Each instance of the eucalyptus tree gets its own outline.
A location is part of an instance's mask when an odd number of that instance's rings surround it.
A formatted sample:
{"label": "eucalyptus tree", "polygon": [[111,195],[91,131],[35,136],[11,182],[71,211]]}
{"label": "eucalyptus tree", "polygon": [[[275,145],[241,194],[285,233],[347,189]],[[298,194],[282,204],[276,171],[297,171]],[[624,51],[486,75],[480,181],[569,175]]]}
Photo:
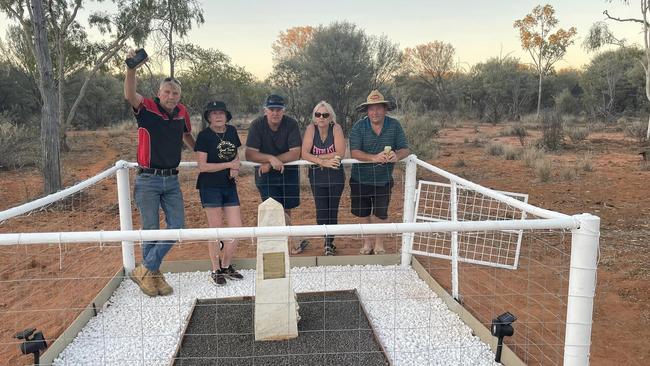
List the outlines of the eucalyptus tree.
{"label": "eucalyptus tree", "polygon": [[[89,45],[84,36],[85,30],[77,18],[81,9],[91,1],[79,0],[54,0],[45,2],[41,0],[0,0],[0,10],[20,26],[25,38],[31,40],[30,44],[38,70],[38,84],[43,104],[41,119],[42,171],[44,178],[44,194],[53,193],[61,188],[60,162],[60,148],[59,141],[63,132],[70,123],[92,77],[131,40],[140,44],[150,32],[150,25],[158,4],[153,0],[112,0],[117,6],[115,13],[103,12],[92,12],[88,19],[89,26],[97,29],[104,36],[105,41]],[[66,76],[86,67],[90,68],[75,100],[66,115],[63,100]],[[88,58],[81,59],[77,65],[66,67],[66,61],[74,57],[67,46],[73,37],[78,37],[89,51]]]}

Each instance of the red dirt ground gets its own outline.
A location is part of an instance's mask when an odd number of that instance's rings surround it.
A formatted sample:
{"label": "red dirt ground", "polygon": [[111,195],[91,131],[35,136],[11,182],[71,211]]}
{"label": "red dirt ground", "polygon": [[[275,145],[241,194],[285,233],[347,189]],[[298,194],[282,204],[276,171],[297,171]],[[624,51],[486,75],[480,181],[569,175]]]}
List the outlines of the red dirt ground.
{"label": "red dirt ground", "polygon": [[[508,191],[529,193],[531,204],[569,214],[588,212],[601,217],[601,248],[592,338],[591,361],[592,365],[646,365],[650,363],[650,248],[647,237],[650,232],[650,199],[647,189],[650,171],[641,169],[638,145],[618,132],[598,132],[576,145],[569,143],[561,153],[551,155],[554,171],[550,182],[543,183],[536,180],[534,172],[519,160],[510,161],[488,155],[483,145],[472,141],[498,141],[517,146],[517,138],[498,136],[503,126],[480,125],[478,130],[468,124],[464,127],[444,129],[436,140],[439,144],[439,156],[430,163],[488,187]],[[30,358],[19,354],[18,345],[12,337],[15,331],[32,326],[42,329],[48,338],[55,339],[121,266],[120,246],[112,244],[100,247],[96,245],[46,245],[5,247],[0,255],[0,352],[0,359],[11,365],[29,365]],[[0,232],[17,232],[116,229],[119,221],[115,204],[115,193],[108,183],[64,207],[55,207],[43,212],[0,223]],[[72,132],[71,139],[72,151],[64,155],[63,172],[66,186],[87,178],[109,167],[118,159],[134,160],[134,134],[118,131]],[[1,171],[0,176],[0,211],[39,197],[42,182],[36,169],[24,169],[19,171]],[[245,225],[255,225],[259,197],[250,175],[243,178],[239,188]],[[207,223],[200,208],[190,173],[184,183],[188,227],[205,227]],[[170,253],[167,260],[208,258],[204,243],[180,243]],[[594,172],[581,171],[571,180],[562,179],[559,168],[573,163],[586,153],[590,153]],[[304,200],[294,219],[297,224],[315,223],[311,194],[306,186],[302,192]],[[401,221],[401,193],[398,188],[391,204],[391,221]],[[360,245],[359,239],[337,244],[342,254],[356,254]],[[241,257],[254,257],[255,248],[250,241],[243,241],[237,255]],[[343,199],[339,222],[355,222],[349,213],[349,200]],[[314,241],[304,255],[320,255],[322,250],[319,241]],[[389,253],[395,253],[398,247],[396,238],[392,238],[387,248]],[[192,154],[186,150],[184,160],[192,160]],[[138,216],[134,214],[134,227],[138,226]],[[67,213],[63,220],[59,214],[62,209]]]}

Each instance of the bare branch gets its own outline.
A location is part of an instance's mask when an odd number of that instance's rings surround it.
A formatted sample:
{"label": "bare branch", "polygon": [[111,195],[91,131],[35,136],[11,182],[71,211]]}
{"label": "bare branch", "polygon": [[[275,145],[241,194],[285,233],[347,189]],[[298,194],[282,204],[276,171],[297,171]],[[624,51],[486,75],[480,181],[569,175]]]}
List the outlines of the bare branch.
{"label": "bare branch", "polygon": [[614,17],[609,14],[607,10],[606,9],[603,13],[608,19],[620,22],[635,22],[643,24],[645,22],[641,19],[631,18],[620,18]]}

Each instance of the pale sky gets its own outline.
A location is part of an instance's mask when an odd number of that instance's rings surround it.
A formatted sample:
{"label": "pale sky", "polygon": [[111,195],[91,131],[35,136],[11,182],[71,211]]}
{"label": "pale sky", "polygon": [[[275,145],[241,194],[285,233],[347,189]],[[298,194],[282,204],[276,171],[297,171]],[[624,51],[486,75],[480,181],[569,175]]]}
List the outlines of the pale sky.
{"label": "pale sky", "polygon": [[[620,1],[609,3],[603,0],[548,1],[543,3],[526,0],[489,1],[409,0],[394,1],[376,0],[332,0],[328,1],[286,0],[275,2],[255,0],[222,1],[202,0],[206,24],[192,31],[184,40],[206,48],[216,48],[228,55],[235,64],[242,66],[262,80],[272,71],[271,45],[277,38],[280,32],[292,27],[326,25],[335,21],[349,21],[364,29],[368,35],[385,35],[403,49],[436,40],[452,44],[456,50],[456,60],[464,67],[469,67],[490,57],[509,54],[520,58],[522,62],[530,62],[528,54],[521,50],[518,33],[512,26],[513,22],[529,13],[535,5],[548,3],[554,6],[561,28],[577,27],[578,35],[575,44],[569,48],[564,60],[559,62],[556,67],[583,67],[593,55],[585,52],[581,47],[582,40],[593,22],[604,19],[603,10],[608,9],[611,15],[622,17],[639,17],[639,6],[635,0],[628,7]],[[616,35],[636,44],[642,44],[641,24],[610,22],[610,27]],[[7,20],[3,15],[0,19],[0,34],[4,40]],[[86,19],[88,12],[83,12],[80,19]]]}

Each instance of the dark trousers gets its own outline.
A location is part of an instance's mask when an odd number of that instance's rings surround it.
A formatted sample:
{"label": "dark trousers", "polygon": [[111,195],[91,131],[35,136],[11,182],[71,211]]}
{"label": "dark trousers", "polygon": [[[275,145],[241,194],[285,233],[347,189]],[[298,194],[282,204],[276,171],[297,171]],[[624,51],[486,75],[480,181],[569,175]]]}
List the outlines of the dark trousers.
{"label": "dark trousers", "polygon": [[[329,185],[317,185],[312,182],[310,185],[314,197],[316,212],[317,224],[322,225],[333,225],[338,223],[338,212],[340,200],[344,187],[344,182],[338,183],[333,183]],[[326,236],[326,245],[332,243],[335,237],[330,235],[331,236]]]}

